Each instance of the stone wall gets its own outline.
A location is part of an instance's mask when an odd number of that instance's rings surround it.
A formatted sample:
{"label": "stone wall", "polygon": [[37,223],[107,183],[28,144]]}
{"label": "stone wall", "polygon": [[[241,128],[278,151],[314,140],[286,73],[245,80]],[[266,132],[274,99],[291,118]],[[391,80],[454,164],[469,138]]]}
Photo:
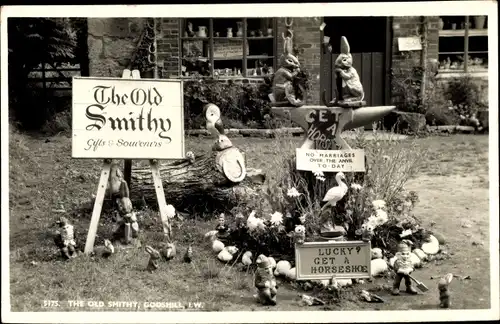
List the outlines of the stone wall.
{"label": "stone wall", "polygon": [[134,53],[144,26],[144,18],[88,18],[88,37],[89,59],[89,72],[90,76],[105,77],[121,77],[123,69],[127,68]]}

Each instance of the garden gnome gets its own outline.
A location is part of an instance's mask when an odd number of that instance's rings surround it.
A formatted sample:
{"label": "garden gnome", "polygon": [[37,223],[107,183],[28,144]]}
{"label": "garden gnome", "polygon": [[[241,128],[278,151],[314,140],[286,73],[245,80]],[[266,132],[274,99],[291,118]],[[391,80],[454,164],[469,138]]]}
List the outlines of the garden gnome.
{"label": "garden gnome", "polygon": [[412,294],[417,294],[416,289],[412,285],[410,275],[414,270],[411,260],[411,248],[412,242],[408,240],[403,240],[398,246],[399,253],[395,261],[394,266],[394,270],[396,274],[394,281],[392,295],[399,295],[399,290],[402,279],[404,279],[406,287],[406,292]]}
{"label": "garden gnome", "polygon": [[261,254],[257,258],[256,262],[258,266],[255,277],[255,286],[258,290],[258,294],[257,296],[260,303],[264,305],[276,305],[276,300],[277,288],[276,281],[274,275],[272,271],[272,266],[269,260],[266,256]]}
{"label": "garden gnome", "polygon": [[226,237],[229,233],[229,229],[225,222],[225,217],[224,213],[221,213],[218,218],[218,224],[216,227],[218,237]]}
{"label": "garden gnome", "polygon": [[303,244],[305,241],[305,230],[306,232],[305,226],[301,225],[297,225],[295,228],[294,235],[294,243],[299,244]]}
{"label": "garden gnome", "polygon": [[68,221],[65,217],[61,217],[56,223],[59,225],[60,229],[56,233],[54,240],[56,244],[59,248],[63,256],[68,259],[76,257],[76,244],[74,234],[74,229],[72,225]]}
{"label": "garden gnome", "polygon": [[135,212],[133,210],[133,206],[129,196],[129,191],[127,183],[125,180],[122,180],[120,187],[120,198],[117,199],[118,209],[119,214],[118,221],[118,225],[115,232],[119,230],[123,225],[125,229],[125,242],[128,243],[131,241],[131,237],[137,237],[139,229]]}

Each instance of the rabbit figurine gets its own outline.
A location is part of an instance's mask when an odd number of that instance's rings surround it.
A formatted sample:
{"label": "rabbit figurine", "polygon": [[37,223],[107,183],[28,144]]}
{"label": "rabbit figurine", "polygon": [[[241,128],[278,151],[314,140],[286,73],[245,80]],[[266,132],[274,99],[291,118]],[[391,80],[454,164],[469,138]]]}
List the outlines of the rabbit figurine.
{"label": "rabbit figurine", "polygon": [[284,52],[280,58],[280,68],[275,72],[272,85],[274,100],[278,102],[285,102],[287,101],[294,106],[301,106],[305,103],[297,97],[294,86],[294,79],[300,71],[300,64],[298,58],[292,54],[293,50],[292,39],[293,33],[289,30],[290,36],[285,37],[283,33],[284,45]]}
{"label": "rabbit figurine", "polygon": [[364,91],[358,74],[356,70],[352,67],[353,61],[352,56],[350,52],[350,48],[348,43],[346,37],[342,36],[341,41],[341,52],[335,61],[335,70],[339,75],[342,80],[342,88],[338,91],[342,91],[342,102],[361,102],[364,98]]}
{"label": "rabbit figurine", "polygon": [[148,245],[148,246],[145,247],[146,252],[150,255],[150,259],[149,259],[147,267],[147,271],[148,271],[151,273],[159,267],[159,263],[158,262],[160,258],[160,253],[155,249]]}
{"label": "rabbit figurine", "polygon": [[453,274],[449,273],[439,280],[438,285],[439,293],[440,305],[438,305],[442,308],[449,308],[450,306],[450,294],[448,288],[449,285],[453,278]]}

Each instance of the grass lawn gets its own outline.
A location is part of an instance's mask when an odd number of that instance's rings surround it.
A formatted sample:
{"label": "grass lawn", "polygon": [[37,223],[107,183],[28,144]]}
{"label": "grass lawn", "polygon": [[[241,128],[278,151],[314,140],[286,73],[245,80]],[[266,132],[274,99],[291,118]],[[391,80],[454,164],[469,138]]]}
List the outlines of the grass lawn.
{"label": "grass lawn", "polygon": [[[138,301],[142,311],[144,302],[203,302],[198,306],[208,311],[257,310],[313,310],[299,306],[296,300],[299,292],[288,283],[283,283],[278,292],[278,307],[261,307],[253,301],[253,277],[235,266],[220,264],[203,238],[204,233],[214,228],[215,221],[203,221],[198,217],[185,221],[180,228],[174,228],[174,238],[177,242],[179,257],[169,262],[160,262],[160,269],[152,274],[145,271],[148,256],[144,249],[129,249],[116,254],[110,259],[93,259],[83,256],[70,262],[60,261],[51,234],[54,229],[53,223],[60,214],[53,211],[63,206],[71,223],[76,226],[79,246],[84,247],[91,213],[81,213],[82,205],[88,204],[96,190],[101,164],[99,160],[71,160],[71,139],[60,135],[49,140],[10,132],[10,290],[12,311],[47,311],[92,310],[88,308],[69,308],[65,302],[69,300],[100,301]],[[418,297],[405,295],[394,297],[382,288],[380,295],[385,296],[388,302],[383,304],[369,304],[358,301],[354,294],[350,294],[339,304],[328,305],[326,309],[338,310],[409,309],[436,309],[438,304],[437,280],[432,277],[452,272],[458,275],[470,275],[470,280],[454,280],[451,285],[453,309],[490,309],[488,136],[454,135],[447,137],[430,137],[417,140],[417,145],[429,152],[429,157],[420,175],[409,182],[406,188],[417,191],[421,199],[414,212],[424,222],[423,226],[441,232],[447,239],[446,250],[452,258],[431,262],[413,274],[430,288],[429,292]],[[273,160],[276,153],[277,140],[263,139],[234,138],[233,143],[245,151],[249,166],[263,169],[271,177],[275,174]],[[141,220],[142,240],[149,245],[162,238],[156,217]],[[102,214],[96,244],[101,244],[112,226],[110,215]],[[210,145],[211,139],[187,138],[186,150],[205,151]],[[360,289],[390,285],[389,279],[379,278],[353,288],[353,293]],[[195,259],[190,265],[180,261],[188,243],[193,243]],[[43,308],[45,300],[60,301],[59,307]],[[301,139],[289,139],[290,154]],[[470,222],[471,227],[463,227],[464,221]],[[410,145],[403,140],[400,145]]]}

